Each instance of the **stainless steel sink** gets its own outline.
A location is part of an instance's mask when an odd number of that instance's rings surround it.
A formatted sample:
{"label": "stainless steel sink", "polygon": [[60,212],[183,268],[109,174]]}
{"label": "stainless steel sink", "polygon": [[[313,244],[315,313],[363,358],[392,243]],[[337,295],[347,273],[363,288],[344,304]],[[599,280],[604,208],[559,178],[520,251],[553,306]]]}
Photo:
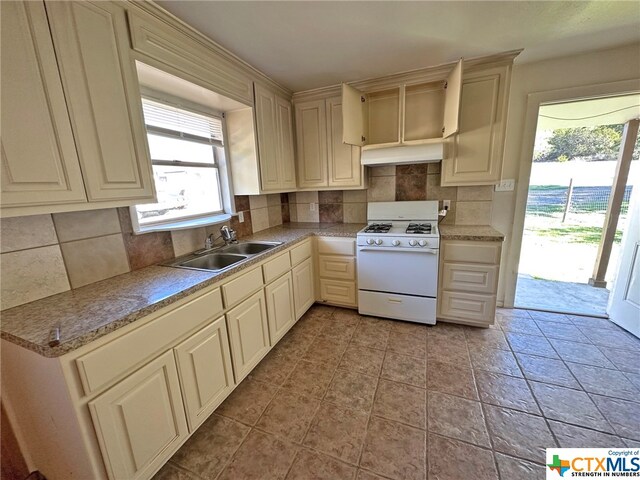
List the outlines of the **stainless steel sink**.
{"label": "stainless steel sink", "polygon": [[249,257],[243,255],[239,255],[223,253],[208,253],[178,264],[178,266],[201,269],[212,270],[216,271],[224,269],[244,260]]}
{"label": "stainless steel sink", "polygon": [[282,244],[282,242],[242,242],[211,250],[197,252],[177,259],[164,265],[175,267],[197,269],[218,272],[231,267],[243,261],[267,251]]}
{"label": "stainless steel sink", "polygon": [[245,242],[241,243],[230,245],[221,249],[222,252],[226,253],[248,255],[255,255],[280,245],[280,243],[270,242]]}

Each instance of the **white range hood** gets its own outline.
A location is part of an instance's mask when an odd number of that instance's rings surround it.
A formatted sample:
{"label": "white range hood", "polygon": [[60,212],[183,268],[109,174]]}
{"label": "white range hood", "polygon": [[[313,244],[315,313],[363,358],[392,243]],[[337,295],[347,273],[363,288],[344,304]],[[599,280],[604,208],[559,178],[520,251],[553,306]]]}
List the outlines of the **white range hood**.
{"label": "white range hood", "polygon": [[364,147],[361,153],[361,164],[367,166],[397,165],[438,162],[443,159],[444,142],[435,142],[433,143],[414,145],[405,145],[368,149]]}

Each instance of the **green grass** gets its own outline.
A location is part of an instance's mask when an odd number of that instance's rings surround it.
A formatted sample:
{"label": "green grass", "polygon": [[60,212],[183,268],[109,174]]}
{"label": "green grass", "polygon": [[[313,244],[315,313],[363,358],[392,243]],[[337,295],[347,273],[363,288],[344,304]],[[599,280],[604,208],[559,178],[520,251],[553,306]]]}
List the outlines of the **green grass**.
{"label": "green grass", "polygon": [[[529,228],[528,231],[538,236],[547,237],[567,243],[594,244],[599,244],[602,234],[602,227],[580,226],[566,226],[564,227],[542,228]],[[622,238],[622,231],[617,229],[614,239],[614,243],[620,243]]]}

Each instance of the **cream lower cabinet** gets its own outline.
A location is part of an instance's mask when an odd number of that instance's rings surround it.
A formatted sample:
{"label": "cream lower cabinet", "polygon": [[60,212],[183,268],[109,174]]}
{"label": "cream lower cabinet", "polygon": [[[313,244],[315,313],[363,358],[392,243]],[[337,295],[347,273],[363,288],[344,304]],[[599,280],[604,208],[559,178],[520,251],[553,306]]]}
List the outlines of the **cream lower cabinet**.
{"label": "cream lower cabinet", "polygon": [[189,430],[194,431],[225,398],[233,389],[235,384],[234,379],[225,318],[221,317],[205,328],[182,343],[174,349],[181,383]]}
{"label": "cream lower cabinet", "polygon": [[496,298],[501,248],[501,242],[465,241],[451,241],[441,242],[441,262],[439,278],[438,311],[437,320],[487,327],[495,322]]}
{"label": "cream lower cabinet", "polygon": [[357,297],[355,245],[355,239],[343,238],[318,237],[318,258],[319,296],[321,301],[333,305],[351,307],[357,307]]}
{"label": "cream lower cabinet", "polygon": [[240,382],[254,368],[270,349],[269,331],[264,291],[260,290],[227,313],[227,320],[236,382]]}
{"label": "cream lower cabinet", "polygon": [[308,258],[292,269],[293,293],[295,313],[296,320],[302,317],[315,301],[314,277],[313,262],[313,258]]}
{"label": "cream lower cabinet", "polygon": [[289,272],[265,287],[265,293],[267,308],[267,314],[269,322],[269,334],[271,345],[275,345],[288,331],[295,323],[297,319],[295,314],[292,273]]}
{"label": "cream lower cabinet", "polygon": [[98,439],[104,458],[109,460],[104,462],[110,478],[119,479],[129,479],[146,478],[165,462],[166,452],[171,452],[176,449],[188,433],[187,425],[173,353],[169,351],[159,357],[89,403],[91,414]]}

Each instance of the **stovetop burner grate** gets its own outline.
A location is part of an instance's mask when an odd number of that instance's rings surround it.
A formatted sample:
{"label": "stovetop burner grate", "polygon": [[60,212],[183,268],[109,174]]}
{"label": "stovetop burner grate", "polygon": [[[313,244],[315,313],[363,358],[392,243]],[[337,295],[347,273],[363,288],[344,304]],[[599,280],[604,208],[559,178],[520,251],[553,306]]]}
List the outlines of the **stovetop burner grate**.
{"label": "stovetop burner grate", "polygon": [[432,225],[428,223],[410,223],[406,229],[406,233],[417,234],[430,234],[432,231]]}
{"label": "stovetop burner grate", "polygon": [[392,225],[391,223],[374,223],[367,226],[364,231],[366,233],[387,233],[391,229]]}

